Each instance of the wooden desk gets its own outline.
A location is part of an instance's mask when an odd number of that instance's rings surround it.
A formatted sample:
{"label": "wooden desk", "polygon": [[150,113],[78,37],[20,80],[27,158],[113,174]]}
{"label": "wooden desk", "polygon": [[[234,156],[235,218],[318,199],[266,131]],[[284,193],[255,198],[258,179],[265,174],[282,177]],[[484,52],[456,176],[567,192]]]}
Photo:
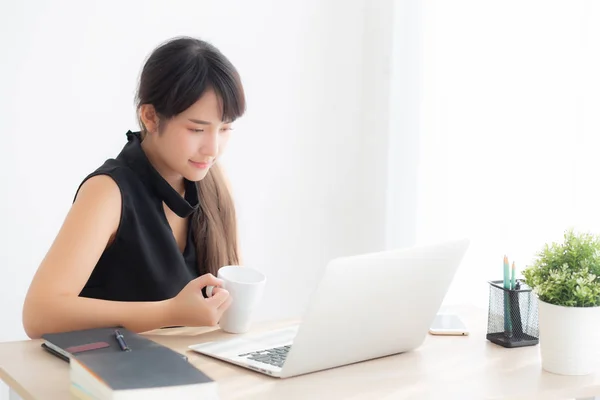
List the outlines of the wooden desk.
{"label": "wooden desk", "polygon": [[[464,320],[471,332],[467,337],[428,336],[424,344],[417,350],[400,355],[391,356],[283,380],[266,376],[188,351],[188,345],[230,336],[216,329],[177,328],[148,332],[148,337],[179,352],[187,354],[191,362],[218,382],[221,399],[376,399],[498,399],[503,398],[526,399],[551,399],[588,398],[600,395],[600,359],[598,374],[580,377],[558,376],[541,370],[539,346],[516,349],[505,349],[486,341],[487,310],[469,307],[452,308]],[[0,377],[24,400],[38,399],[49,400],[70,398],[69,387],[68,364],[40,349],[41,340],[0,343]],[[284,323],[263,324],[253,331],[283,326]]]}

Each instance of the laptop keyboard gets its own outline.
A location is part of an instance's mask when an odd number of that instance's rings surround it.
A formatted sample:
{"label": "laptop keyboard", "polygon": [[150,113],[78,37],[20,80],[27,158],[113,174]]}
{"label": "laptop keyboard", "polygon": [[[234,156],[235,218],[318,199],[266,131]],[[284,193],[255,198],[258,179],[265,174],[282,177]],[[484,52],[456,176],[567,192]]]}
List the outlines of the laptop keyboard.
{"label": "laptop keyboard", "polygon": [[257,361],[266,364],[272,365],[280,368],[282,367],[291,346],[287,345],[288,346],[284,346],[273,348],[247,353],[241,354],[238,356],[243,357],[248,359]]}

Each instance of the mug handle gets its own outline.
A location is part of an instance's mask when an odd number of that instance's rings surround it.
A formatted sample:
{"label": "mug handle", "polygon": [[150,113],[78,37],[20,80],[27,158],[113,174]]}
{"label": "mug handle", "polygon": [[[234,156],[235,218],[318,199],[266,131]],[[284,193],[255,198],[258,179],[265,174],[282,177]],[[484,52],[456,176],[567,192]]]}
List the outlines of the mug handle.
{"label": "mug handle", "polygon": [[216,286],[209,285],[207,286],[206,287],[206,294],[208,298],[212,297],[213,295],[213,291],[215,287]]}

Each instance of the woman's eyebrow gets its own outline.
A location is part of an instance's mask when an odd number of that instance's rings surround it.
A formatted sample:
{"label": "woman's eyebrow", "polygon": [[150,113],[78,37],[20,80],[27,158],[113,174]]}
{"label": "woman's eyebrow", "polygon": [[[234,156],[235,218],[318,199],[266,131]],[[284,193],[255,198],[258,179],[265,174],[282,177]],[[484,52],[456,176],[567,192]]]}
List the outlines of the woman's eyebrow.
{"label": "woman's eyebrow", "polygon": [[206,121],[195,119],[190,118],[189,121],[199,124],[204,125],[211,125],[211,123]]}

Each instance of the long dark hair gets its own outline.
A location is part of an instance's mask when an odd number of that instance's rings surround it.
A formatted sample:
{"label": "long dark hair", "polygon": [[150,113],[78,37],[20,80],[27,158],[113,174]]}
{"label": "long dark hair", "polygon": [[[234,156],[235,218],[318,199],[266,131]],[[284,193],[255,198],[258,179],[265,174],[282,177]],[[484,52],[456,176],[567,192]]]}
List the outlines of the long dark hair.
{"label": "long dark hair", "polygon": [[[161,44],[151,53],[142,70],[136,98],[136,105],[138,109],[144,104],[152,105],[161,120],[167,120],[186,110],[200,98],[207,89],[213,89],[221,102],[222,112],[222,121],[232,122],[245,113],[245,95],[238,72],[228,59],[216,48],[209,43],[195,38],[185,37],[178,37]],[[236,216],[232,197],[217,161],[210,169],[206,177],[197,183],[199,195],[199,209],[192,217],[197,256],[200,271],[216,275],[219,268],[225,265],[234,265],[239,263]],[[146,128],[140,119],[141,136],[146,135]]]}

